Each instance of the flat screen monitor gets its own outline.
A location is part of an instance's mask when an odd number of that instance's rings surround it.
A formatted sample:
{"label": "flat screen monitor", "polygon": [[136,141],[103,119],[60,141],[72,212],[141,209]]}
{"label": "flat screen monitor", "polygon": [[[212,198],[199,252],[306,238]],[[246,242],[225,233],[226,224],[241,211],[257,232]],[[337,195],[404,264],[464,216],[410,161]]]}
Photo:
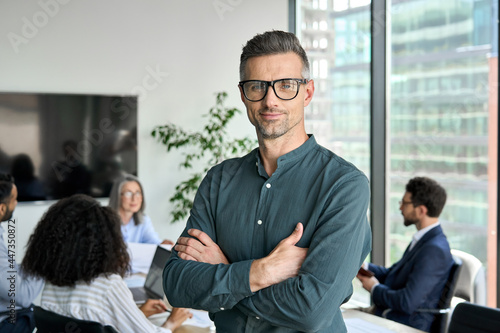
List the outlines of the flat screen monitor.
{"label": "flat screen monitor", "polygon": [[18,201],[56,200],[77,193],[83,193],[98,198],[108,196],[114,179],[123,173],[137,174],[137,97],[88,94],[21,93],[0,92],[0,172],[13,174],[18,190]]}

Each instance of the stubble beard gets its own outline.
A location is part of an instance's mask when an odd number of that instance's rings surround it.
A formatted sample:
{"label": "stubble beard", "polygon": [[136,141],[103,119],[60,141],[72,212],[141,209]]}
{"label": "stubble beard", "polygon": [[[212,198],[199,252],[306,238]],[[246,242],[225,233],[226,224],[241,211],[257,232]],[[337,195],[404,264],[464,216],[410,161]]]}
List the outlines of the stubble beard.
{"label": "stubble beard", "polygon": [[419,220],[415,218],[415,219],[408,218],[404,217],[404,224],[405,226],[416,225],[419,221]]}
{"label": "stubble beard", "polygon": [[[256,119],[256,128],[262,139],[276,139],[286,134],[287,133],[301,121],[299,121],[291,126],[289,122],[288,112],[279,110],[271,110],[271,112],[278,113],[284,115],[283,119],[269,120]],[[266,109],[262,111],[268,112],[270,111]]]}
{"label": "stubble beard", "polygon": [[1,222],[10,220],[12,218],[13,214],[13,210],[8,210],[4,213],[6,214],[0,219],[1,221]]}

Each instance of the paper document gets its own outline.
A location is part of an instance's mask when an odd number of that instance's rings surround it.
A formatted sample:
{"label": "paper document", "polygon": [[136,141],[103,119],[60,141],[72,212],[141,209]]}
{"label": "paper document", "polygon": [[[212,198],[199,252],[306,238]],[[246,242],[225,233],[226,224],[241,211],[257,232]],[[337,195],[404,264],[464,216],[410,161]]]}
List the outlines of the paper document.
{"label": "paper document", "polygon": [[[193,317],[186,320],[182,325],[186,325],[204,328],[210,327],[214,325],[210,319],[206,311],[190,309],[191,313],[193,313]],[[166,313],[156,314],[147,318],[154,324],[160,326],[164,323],[170,314],[169,312],[164,312]]]}
{"label": "paper document", "polygon": [[[154,255],[156,251],[157,245],[155,244],[133,243],[129,242],[128,244],[127,242],[128,250],[131,260],[131,267],[132,273],[142,273],[147,274],[150,268]],[[160,244],[159,246],[171,251],[173,245]]]}
{"label": "paper document", "polygon": [[124,280],[126,284],[129,289],[132,288],[143,287],[145,283],[146,277],[143,275],[136,274],[132,274],[125,277]]}
{"label": "paper document", "polygon": [[350,333],[398,333],[394,331],[372,323],[362,319],[356,318],[348,318],[344,319],[345,325],[346,323],[347,331]]}
{"label": "paper document", "polygon": [[203,328],[212,326],[213,324],[212,320],[210,320],[209,316],[207,311],[198,310],[190,309],[191,313],[193,313],[193,317],[186,320],[183,324],[184,325],[189,325],[199,327],[203,327]]}
{"label": "paper document", "polygon": [[157,246],[156,244],[130,243],[127,243],[129,255],[130,255],[131,261],[130,261],[132,273],[143,273],[147,274],[149,270],[152,260],[156,250]]}

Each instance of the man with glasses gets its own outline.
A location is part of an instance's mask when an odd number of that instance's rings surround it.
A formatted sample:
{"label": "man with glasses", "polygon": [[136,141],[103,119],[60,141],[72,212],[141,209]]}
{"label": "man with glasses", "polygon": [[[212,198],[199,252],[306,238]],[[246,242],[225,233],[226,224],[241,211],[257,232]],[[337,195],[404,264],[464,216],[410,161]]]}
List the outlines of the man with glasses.
{"label": "man with glasses", "polygon": [[[0,225],[0,333],[25,333],[34,331],[34,319],[31,304],[41,291],[43,287],[43,281],[39,279],[25,278],[19,268],[16,261],[16,251],[20,250],[21,246],[16,243],[16,233],[19,228],[18,221],[12,219],[13,212],[17,204],[17,189],[12,176],[0,173],[0,221],[3,225]],[[6,239],[4,239],[4,230]]]}
{"label": "man with glasses", "polygon": [[164,271],[164,288],[171,305],[209,310],[218,332],[347,332],[338,306],[348,300],[352,293],[352,280],[371,247],[371,234],[367,218],[369,187],[367,179],[356,167],[316,143],[314,136],[306,133],[304,125],[304,109],[311,101],[314,91],[314,83],[309,76],[309,61],[297,38],[293,34],[280,31],[270,31],[256,36],[244,46],[240,61],[240,93],[250,121],[256,129],[259,147],[246,156],[225,161],[210,170],[200,186],[186,228],[177,243]]}
{"label": "man with glasses", "polygon": [[415,225],[417,232],[413,237],[412,241],[399,261],[389,268],[364,263],[363,268],[375,273],[374,277],[358,274],[364,288],[371,292],[372,299],[375,306],[375,314],[428,332],[434,318],[432,313],[420,311],[418,309],[430,309],[437,308],[439,299],[448,277],[453,261],[448,242],[438,219],[446,201],[446,191],[435,181],[426,177],[415,177],[408,182],[403,198],[399,203],[405,226]]}

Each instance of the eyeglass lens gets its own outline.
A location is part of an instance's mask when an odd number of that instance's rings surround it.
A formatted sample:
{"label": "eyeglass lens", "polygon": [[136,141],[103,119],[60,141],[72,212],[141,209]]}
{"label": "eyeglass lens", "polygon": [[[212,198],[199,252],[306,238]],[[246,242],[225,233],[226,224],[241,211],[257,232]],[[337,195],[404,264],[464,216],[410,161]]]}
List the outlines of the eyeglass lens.
{"label": "eyeglass lens", "polygon": [[141,197],[142,195],[142,193],[140,192],[134,192],[136,193],[129,191],[127,191],[121,194],[127,198],[132,198],[134,196]]}
{"label": "eyeglass lens", "polygon": [[[274,81],[273,89],[277,97],[284,100],[289,100],[295,98],[298,93],[299,86],[299,82],[295,80],[289,79],[284,79],[280,80]],[[265,81],[259,81],[248,81],[243,84],[243,90],[247,99],[251,101],[258,101],[263,99],[267,93],[268,89],[269,83]]]}

